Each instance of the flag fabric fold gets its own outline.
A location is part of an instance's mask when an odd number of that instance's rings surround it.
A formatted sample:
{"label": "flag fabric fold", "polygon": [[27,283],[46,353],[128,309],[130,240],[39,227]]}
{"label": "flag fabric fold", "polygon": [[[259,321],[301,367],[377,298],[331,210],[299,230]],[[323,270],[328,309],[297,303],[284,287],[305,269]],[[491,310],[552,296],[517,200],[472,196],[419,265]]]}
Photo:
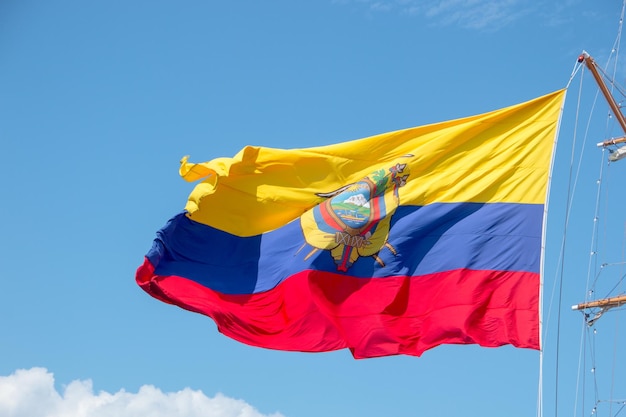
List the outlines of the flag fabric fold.
{"label": "flag fabric fold", "polygon": [[136,276],[137,283],[153,297],[212,318],[222,333],[244,343],[272,349],[317,352],[349,348],[356,359],[399,354],[420,355],[426,350],[442,344],[476,344],[493,347],[506,344],[539,350],[540,266],[544,212],[550,167],[565,89],[527,102],[480,115],[387,133],[353,141],[319,147],[287,150],[248,146],[232,158],[219,158],[202,164],[181,160],[180,175],[188,181],[198,181],[183,212],[173,217],[159,232]]}

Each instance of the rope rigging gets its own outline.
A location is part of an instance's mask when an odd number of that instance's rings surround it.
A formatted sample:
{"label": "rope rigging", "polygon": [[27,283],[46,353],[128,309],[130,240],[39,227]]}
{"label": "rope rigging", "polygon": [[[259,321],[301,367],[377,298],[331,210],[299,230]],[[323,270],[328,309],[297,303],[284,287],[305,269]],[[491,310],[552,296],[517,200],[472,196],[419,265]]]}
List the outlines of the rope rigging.
{"label": "rope rigging", "polygon": [[[626,157],[626,123],[621,110],[626,94],[626,90],[616,80],[620,68],[618,64],[626,0],[622,6],[615,42],[603,68],[594,63],[595,73],[585,59],[580,59],[575,66],[567,86],[569,91],[574,76],[580,76],[572,137],[572,143],[563,235],[552,297],[557,299],[549,302],[548,319],[554,301],[557,311],[556,368],[556,390],[554,415],[558,415],[560,369],[559,364],[561,321],[568,319],[560,314],[564,289],[576,283],[564,285],[566,240],[574,241],[577,247],[582,242],[568,236],[574,198],[580,181],[582,187],[592,174],[588,174],[589,164],[582,163],[588,139],[603,129],[593,117],[599,103],[600,89],[605,96],[617,94],[620,98],[609,104],[610,110],[604,114],[604,138],[612,138],[598,144],[602,149],[595,184],[595,200],[586,200],[587,204],[594,205],[591,220],[591,228],[584,302],[572,308],[582,312],[579,358],[573,412],[573,416],[612,416],[625,415],[626,401],[626,379],[621,377],[626,371],[622,359],[625,340],[619,341],[620,313],[626,309],[626,294],[622,286],[626,275],[623,270],[626,265],[626,228],[614,226],[626,224],[623,214],[625,194],[620,180],[611,183],[611,173],[624,168],[619,164],[614,168],[614,162]],[[595,98],[584,91],[585,63],[596,81],[593,87]],[[623,241],[621,254],[616,254],[616,248],[607,242]],[[585,128],[579,129],[582,113],[589,113]],[[597,303],[597,294],[601,294],[611,303]],[[610,135],[616,128],[621,132],[617,141]],[[585,110],[581,104],[584,94],[586,103],[592,103]],[[614,176],[620,179],[625,177],[623,173]],[[577,140],[580,131],[583,140]],[[625,229],[617,236],[618,229]],[[581,57],[588,57],[585,51]],[[590,194],[593,186],[589,183]],[[547,335],[547,325],[543,332]]]}
{"label": "rope rigging", "polygon": [[[621,378],[616,377],[622,364],[620,360],[620,314],[626,304],[626,296],[623,290],[623,283],[626,273],[622,272],[626,262],[624,256],[624,242],[626,242],[626,229],[621,235],[622,247],[621,254],[616,254],[614,246],[609,243],[616,240],[616,228],[613,224],[623,224],[613,219],[622,214],[621,206],[611,210],[607,207],[615,206],[614,192],[621,196],[621,180],[614,184],[610,181],[613,163],[626,155],[626,148],[616,145],[622,141],[610,140],[597,144],[609,152],[608,158],[604,150],[597,178],[595,206],[593,213],[587,274],[586,297],[585,302],[571,308],[581,311],[583,320],[583,333],[581,339],[581,353],[579,361],[579,381],[577,387],[577,396],[581,395],[581,415],[619,416],[626,406],[624,398],[626,390]],[[602,75],[602,81],[610,90],[611,96],[616,93],[622,96],[618,104],[611,107],[613,113],[607,112],[605,126],[605,137],[610,137],[610,133],[622,116],[621,109],[626,92],[615,80],[619,68],[617,62],[620,47],[624,13],[626,1],[624,1],[618,27],[618,32],[615,43],[604,69],[597,65],[598,73]],[[614,328],[610,328],[611,322],[606,315],[610,311]],[[617,129],[625,130],[621,122]],[[596,299],[597,294],[603,294],[602,298]],[[612,74],[608,73],[607,68],[611,68]],[[615,262],[616,256],[622,258]],[[578,415],[575,406],[574,415]],[[605,353],[612,350],[612,355]],[[615,269],[621,269],[616,274]]]}

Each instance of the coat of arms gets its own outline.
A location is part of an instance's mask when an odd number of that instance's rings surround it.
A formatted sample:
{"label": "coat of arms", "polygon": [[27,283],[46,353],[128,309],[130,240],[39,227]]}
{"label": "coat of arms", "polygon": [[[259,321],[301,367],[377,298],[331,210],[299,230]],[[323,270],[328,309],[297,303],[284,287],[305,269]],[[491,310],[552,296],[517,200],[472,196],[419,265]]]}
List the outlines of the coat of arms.
{"label": "coat of arms", "polygon": [[338,270],[344,272],[360,257],[371,256],[383,267],[384,263],[377,255],[383,247],[387,247],[395,255],[396,251],[387,241],[391,217],[399,204],[398,189],[405,185],[409,175],[407,165],[398,163],[387,169],[379,169],[360,181],[331,192],[317,195],[326,198],[323,202],[305,213],[301,218],[301,225],[306,242],[315,248],[307,256],[307,258],[319,250],[329,250]]}

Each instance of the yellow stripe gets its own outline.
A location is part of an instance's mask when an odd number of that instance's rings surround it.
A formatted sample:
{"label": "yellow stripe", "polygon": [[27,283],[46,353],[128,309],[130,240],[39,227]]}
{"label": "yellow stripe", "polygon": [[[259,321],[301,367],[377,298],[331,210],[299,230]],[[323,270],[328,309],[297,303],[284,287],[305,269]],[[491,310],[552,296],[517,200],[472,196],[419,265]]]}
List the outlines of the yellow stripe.
{"label": "yellow stripe", "polygon": [[406,185],[399,190],[401,205],[424,205],[436,202],[509,202],[541,204],[545,201],[552,151],[565,90],[560,90],[534,100],[481,115],[382,134],[358,140],[322,147],[287,150],[247,146],[233,158],[221,158],[198,164],[189,163],[185,157],[181,162],[180,174],[188,181],[202,180],[191,193],[186,208],[193,220],[242,236],[251,236],[275,229],[298,217],[323,200],[315,193],[328,193],[348,184],[358,181],[380,168],[386,169],[398,163],[407,164],[410,174]]}

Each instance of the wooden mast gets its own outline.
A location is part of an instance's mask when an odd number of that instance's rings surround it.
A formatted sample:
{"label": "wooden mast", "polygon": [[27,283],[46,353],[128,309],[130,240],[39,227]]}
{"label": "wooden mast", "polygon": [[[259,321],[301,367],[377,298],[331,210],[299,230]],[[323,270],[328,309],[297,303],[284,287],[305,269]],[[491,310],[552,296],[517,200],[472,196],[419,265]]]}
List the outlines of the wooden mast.
{"label": "wooden mast", "polygon": [[[620,107],[616,102],[614,98],[608,89],[597,68],[597,66],[594,60],[587,52],[584,51],[579,57],[577,61],[581,63],[584,62],[592,74],[610,107],[613,113],[625,134],[626,136],[626,119],[622,113]],[[620,137],[622,138],[613,139],[598,143],[598,147],[604,147],[618,143],[626,142],[626,137]]]}

